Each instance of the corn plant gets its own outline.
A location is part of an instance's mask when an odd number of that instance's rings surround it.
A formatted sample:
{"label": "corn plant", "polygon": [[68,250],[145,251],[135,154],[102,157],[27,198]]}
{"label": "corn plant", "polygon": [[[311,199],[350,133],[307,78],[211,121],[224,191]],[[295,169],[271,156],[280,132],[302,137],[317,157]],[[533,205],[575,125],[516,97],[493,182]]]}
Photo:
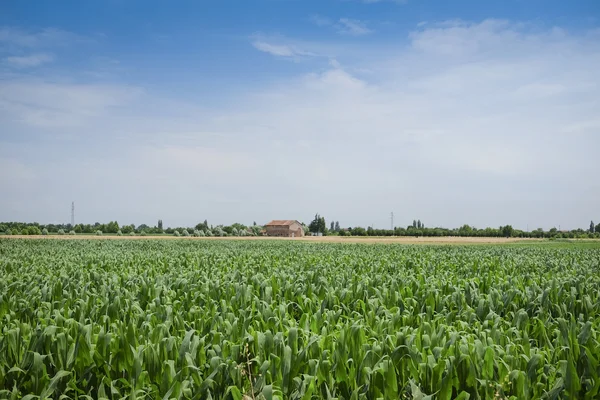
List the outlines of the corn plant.
{"label": "corn plant", "polygon": [[596,247],[510,246],[429,247],[390,245],[323,244],[280,241],[84,240],[26,240],[1,238],[0,249],[0,398],[23,399],[361,399],[598,399],[600,395],[600,345],[598,335],[600,320],[600,249]]}

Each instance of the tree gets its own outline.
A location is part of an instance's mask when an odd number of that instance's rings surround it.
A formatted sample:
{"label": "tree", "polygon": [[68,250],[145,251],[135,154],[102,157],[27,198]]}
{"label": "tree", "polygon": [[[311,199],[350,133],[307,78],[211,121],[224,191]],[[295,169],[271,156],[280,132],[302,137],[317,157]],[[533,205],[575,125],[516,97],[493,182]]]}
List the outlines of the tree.
{"label": "tree", "polygon": [[309,231],[312,233],[318,233],[319,231],[320,225],[319,227],[320,217],[318,213],[317,213],[314,218],[309,225]]}
{"label": "tree", "polygon": [[200,230],[207,231],[209,228],[207,220],[205,218],[204,222],[200,223],[198,223],[195,227],[195,229]]}
{"label": "tree", "polygon": [[333,221],[331,221],[330,226],[330,231],[335,231],[335,222]]}
{"label": "tree", "polygon": [[468,237],[472,236],[473,229],[468,225],[466,224],[459,228],[458,231],[458,235],[462,237]]}
{"label": "tree", "polygon": [[161,230],[162,232],[163,228],[163,221],[160,219],[159,218],[157,226],[159,230]]}
{"label": "tree", "polygon": [[145,224],[142,224],[137,227],[136,231],[142,233],[140,232],[144,231],[148,230],[149,226]]}
{"label": "tree", "polygon": [[305,235],[308,235],[310,232],[310,230],[308,226],[303,223],[302,225],[304,232]]}
{"label": "tree", "polygon": [[367,231],[364,228],[360,227],[350,228],[350,234],[353,236],[365,236],[367,235]]}
{"label": "tree", "polygon": [[511,225],[507,225],[501,228],[502,235],[507,238],[512,236],[514,231],[513,227]]}
{"label": "tree", "polygon": [[340,227],[339,221],[337,221],[336,220],[334,229],[336,232],[340,232],[341,228]]}
{"label": "tree", "polygon": [[600,233],[600,223],[595,226],[595,231],[596,233]]}
{"label": "tree", "polygon": [[416,219],[415,221],[414,219],[413,222],[412,227],[414,228],[418,228],[417,223]]}
{"label": "tree", "polygon": [[111,221],[106,225],[105,229],[107,233],[117,233],[119,230],[119,226],[117,222],[115,221]]}
{"label": "tree", "polygon": [[319,225],[319,232],[322,232],[324,236],[325,235],[327,234],[327,227],[326,222],[324,217],[320,217],[318,227]]}
{"label": "tree", "polygon": [[422,228],[421,222],[419,219],[417,222],[417,228],[420,229]]}
{"label": "tree", "polygon": [[593,220],[592,222],[591,220],[590,225],[589,232],[593,234],[595,232],[595,228]]}
{"label": "tree", "polygon": [[35,235],[40,235],[41,233],[39,227],[35,226],[31,226],[29,227],[24,229],[22,233],[22,234]]}

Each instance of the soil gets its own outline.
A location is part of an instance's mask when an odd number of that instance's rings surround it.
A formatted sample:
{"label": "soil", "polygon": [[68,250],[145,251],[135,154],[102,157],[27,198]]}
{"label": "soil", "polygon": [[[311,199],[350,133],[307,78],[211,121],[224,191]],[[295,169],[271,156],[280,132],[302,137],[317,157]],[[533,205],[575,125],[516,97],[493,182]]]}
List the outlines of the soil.
{"label": "soil", "polygon": [[90,240],[149,240],[147,239],[159,240],[269,240],[297,241],[319,243],[388,243],[411,244],[496,244],[520,242],[533,242],[542,240],[544,239],[502,238],[474,237],[361,237],[351,237],[329,236],[313,237],[291,238],[265,237],[178,237],[169,235],[159,236],[128,236],[104,235],[100,236],[94,235],[15,235],[11,236],[0,236],[0,238],[36,239],[59,240],[80,240],[85,239]]}

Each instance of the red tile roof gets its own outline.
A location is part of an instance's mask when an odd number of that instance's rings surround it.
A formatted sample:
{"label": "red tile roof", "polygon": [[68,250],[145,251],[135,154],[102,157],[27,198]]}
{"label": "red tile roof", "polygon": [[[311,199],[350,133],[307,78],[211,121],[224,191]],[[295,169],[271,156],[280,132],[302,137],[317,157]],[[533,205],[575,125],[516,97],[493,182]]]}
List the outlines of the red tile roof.
{"label": "red tile roof", "polygon": [[298,221],[294,220],[274,220],[264,225],[267,226],[290,226],[295,223],[297,222],[300,224]]}

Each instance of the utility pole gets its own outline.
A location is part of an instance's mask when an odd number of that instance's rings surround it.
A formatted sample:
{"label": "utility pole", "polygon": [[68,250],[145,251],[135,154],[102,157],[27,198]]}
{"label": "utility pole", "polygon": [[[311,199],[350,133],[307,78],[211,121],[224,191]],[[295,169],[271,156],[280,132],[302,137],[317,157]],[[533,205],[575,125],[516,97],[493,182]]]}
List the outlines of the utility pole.
{"label": "utility pole", "polygon": [[74,228],[75,220],[75,208],[74,201],[72,202],[71,211],[71,226],[72,230]]}
{"label": "utility pole", "polygon": [[394,214],[395,213],[391,212],[391,230],[394,231]]}

